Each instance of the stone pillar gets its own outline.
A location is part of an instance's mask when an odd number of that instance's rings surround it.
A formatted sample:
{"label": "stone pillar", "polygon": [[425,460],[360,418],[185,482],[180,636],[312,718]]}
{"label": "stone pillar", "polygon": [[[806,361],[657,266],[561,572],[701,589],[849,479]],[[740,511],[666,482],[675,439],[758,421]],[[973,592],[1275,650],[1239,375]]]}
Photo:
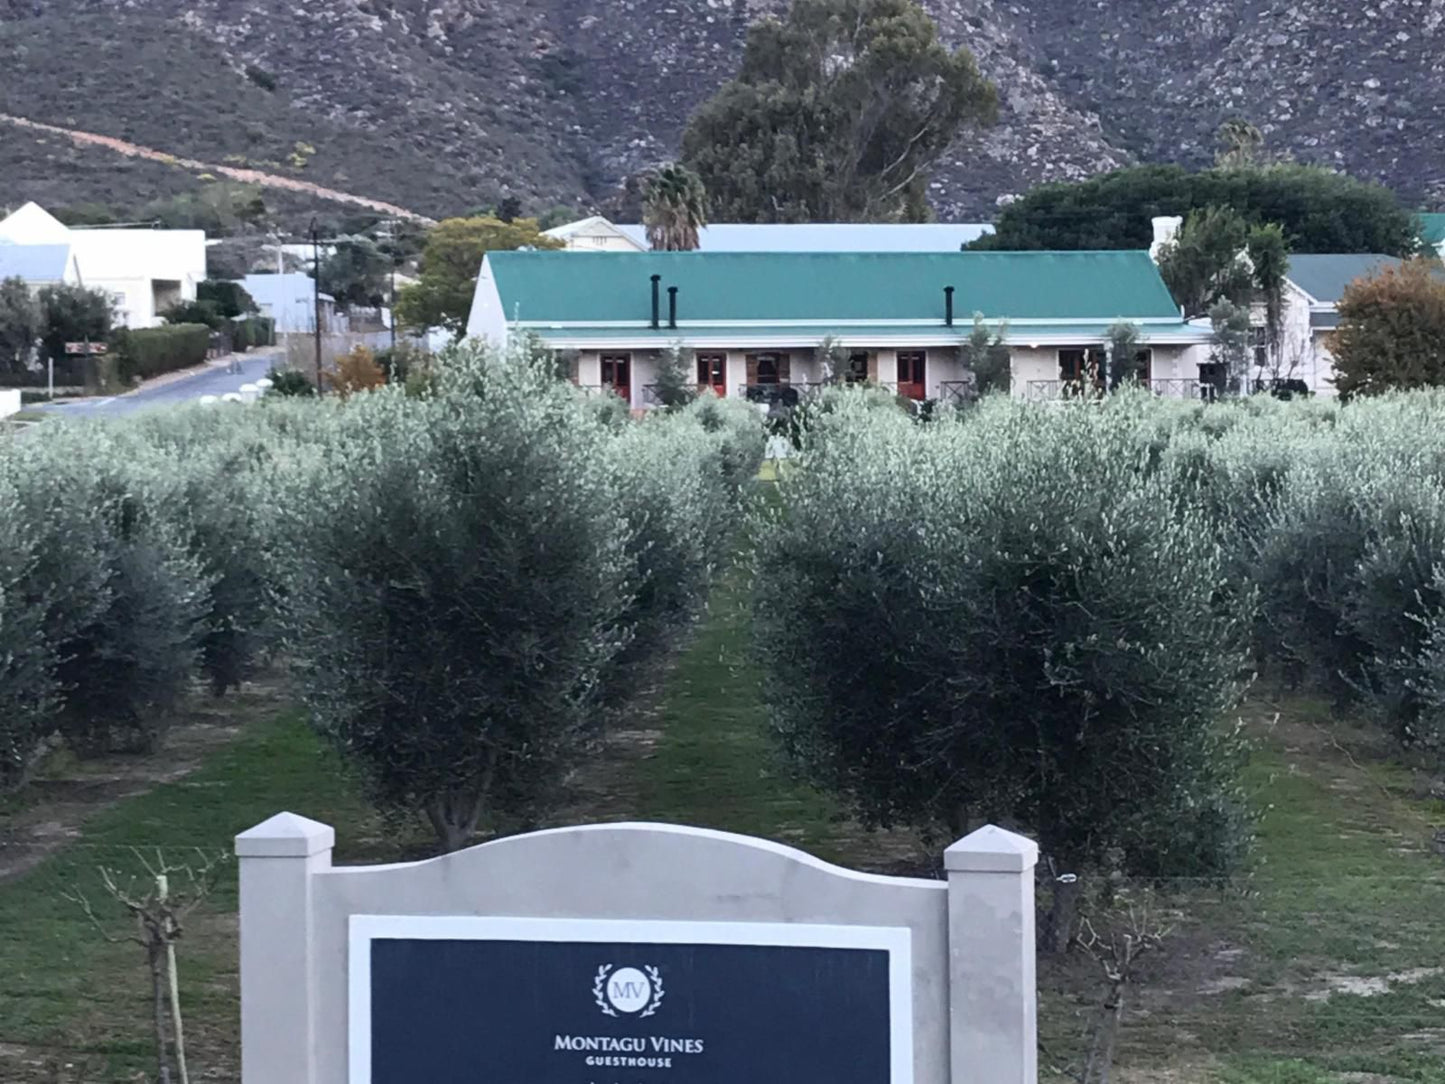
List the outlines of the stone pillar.
{"label": "stone pillar", "polygon": [[1038,849],[1033,841],[993,826],[985,826],[952,845],[944,854],[948,883],[951,1065],[951,1084],[1037,1084],[1037,1005],[1034,880]]}
{"label": "stone pillar", "polygon": [[316,1084],[316,976],[315,972],[312,903],[314,873],[330,869],[334,835],[332,827],[289,813],[281,813],[236,837],[240,888],[240,963],[243,1084]]}

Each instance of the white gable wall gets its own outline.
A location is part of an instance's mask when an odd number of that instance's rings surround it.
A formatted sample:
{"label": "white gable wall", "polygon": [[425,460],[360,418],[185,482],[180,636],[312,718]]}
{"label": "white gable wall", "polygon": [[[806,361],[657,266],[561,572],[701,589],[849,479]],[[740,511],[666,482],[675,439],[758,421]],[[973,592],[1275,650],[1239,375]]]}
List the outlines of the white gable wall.
{"label": "white gable wall", "polygon": [[483,339],[500,346],[506,344],[508,332],[508,318],[504,310],[489,259],[484,258],[479,274],[466,330],[467,336]]}

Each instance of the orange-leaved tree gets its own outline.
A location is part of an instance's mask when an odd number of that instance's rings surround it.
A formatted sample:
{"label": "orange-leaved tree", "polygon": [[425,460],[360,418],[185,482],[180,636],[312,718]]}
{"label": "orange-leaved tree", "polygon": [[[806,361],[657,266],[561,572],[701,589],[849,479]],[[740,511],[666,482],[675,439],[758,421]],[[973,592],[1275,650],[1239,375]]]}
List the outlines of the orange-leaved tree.
{"label": "orange-leaved tree", "polygon": [[1378,394],[1391,390],[1445,385],[1445,276],[1436,262],[1415,258],[1349,284],[1338,305],[1339,325],[1330,342],[1335,362],[1337,391],[1344,397]]}

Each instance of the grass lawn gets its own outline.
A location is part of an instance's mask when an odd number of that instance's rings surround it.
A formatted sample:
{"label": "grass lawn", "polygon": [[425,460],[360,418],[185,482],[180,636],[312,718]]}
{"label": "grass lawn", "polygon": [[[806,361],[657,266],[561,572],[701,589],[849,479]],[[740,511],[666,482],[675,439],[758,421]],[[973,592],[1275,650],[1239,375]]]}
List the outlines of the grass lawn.
{"label": "grass lawn", "polygon": [[[1251,788],[1265,806],[1254,872],[1231,891],[1174,885],[1186,913],[1134,999],[1121,1042],[1120,1080],[1129,1084],[1445,1084],[1445,858],[1431,850],[1432,835],[1445,821],[1445,804],[1417,796],[1409,773],[1382,760],[1369,735],[1335,723],[1313,702],[1256,700],[1248,711],[1260,747],[1248,772]],[[132,1081],[151,1064],[146,975],[137,947],[107,944],[61,894],[81,887],[98,899],[95,865],[132,863],[130,846],[228,849],[233,834],[284,808],[336,825],[340,862],[376,861],[419,852],[428,842],[412,825],[384,825],[293,712],[247,727],[193,772],[93,815],[77,840],[0,889],[0,1080],[20,1084]],[[651,721],[656,740],[618,752],[608,770],[627,784],[571,815],[672,820],[762,835],[862,868],[896,871],[926,866],[935,857],[906,834],[864,834],[828,800],[789,780],[770,750],[748,649],[742,585],[734,578],[721,585],[696,639],[671,673]],[[236,1080],[237,1031],[234,874],[229,871],[212,903],[193,920],[180,959],[194,1079]],[[1093,973],[1074,965],[1044,968],[1041,1028],[1053,1056],[1066,1061],[1076,1045]]]}
{"label": "grass lawn", "polygon": [[[321,748],[294,712],[251,726],[190,775],[125,800],[89,819],[80,839],[0,889],[0,1081],[128,1082],[153,1065],[149,1020],[149,980],[139,946],[108,943],[64,895],[81,891],[91,900],[113,934],[125,934],[128,926],[100,889],[98,865],[131,872],[140,868],[131,848],[162,849],[168,859],[184,859],[197,848],[229,853],[233,835],[284,808],[339,826],[338,854],[341,861],[371,861],[394,856],[411,841],[386,830],[331,755]],[[238,1079],[235,912],[236,886],[233,865],[225,870],[212,901],[193,916],[179,952],[192,1079]]]}

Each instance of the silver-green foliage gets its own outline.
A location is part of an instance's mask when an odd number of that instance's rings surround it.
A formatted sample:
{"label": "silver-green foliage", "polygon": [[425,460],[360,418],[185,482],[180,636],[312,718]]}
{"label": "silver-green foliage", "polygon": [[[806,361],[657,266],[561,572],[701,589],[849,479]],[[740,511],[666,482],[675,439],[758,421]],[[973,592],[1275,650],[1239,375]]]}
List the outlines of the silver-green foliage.
{"label": "silver-green foliage", "polygon": [[306,702],[318,727],[360,768],[381,805],[426,814],[445,847],[458,847],[482,824],[494,832],[537,822],[610,717],[626,705],[702,600],[737,487],[726,453],[737,440],[728,409],[687,411],[640,425],[609,425],[577,392],[525,357],[464,346],[443,360],[437,394],[418,401],[387,388],[316,415],[314,439],[274,474],[290,644]]}
{"label": "silver-green foliage", "polygon": [[0,795],[24,781],[51,726],[57,697],[54,653],[45,634],[46,601],[35,593],[33,575],[37,560],[38,534],[25,516],[19,493],[7,475],[5,461],[0,457]]}
{"label": "silver-green foliage", "polygon": [[186,551],[180,520],[184,505],[175,470],[157,450],[129,439],[119,428],[95,423],[44,427],[11,448],[9,468],[37,546],[28,579],[30,592],[45,603],[45,640],[53,656],[60,701],[55,721],[67,742],[82,753],[150,748],[164,731],[189,681],[209,579],[201,565]]}
{"label": "silver-green foliage", "polygon": [[1174,502],[1170,477],[1151,460],[1140,400],[1045,410],[1000,399],[986,401],[964,421],[919,427],[897,412],[871,410],[861,396],[819,417],[800,464],[781,484],[782,508],[759,522],[756,576],[757,645],[772,722],[787,751],[809,778],[842,795],[867,822],[960,830],[980,818],[1023,827],[1063,862],[1087,865],[1110,855],[1134,872],[1207,875],[1229,869],[1241,854],[1247,822],[1233,779],[1235,740],[1219,721],[1238,696],[1245,664],[1250,593],[1226,590],[1226,559],[1201,512]]}

